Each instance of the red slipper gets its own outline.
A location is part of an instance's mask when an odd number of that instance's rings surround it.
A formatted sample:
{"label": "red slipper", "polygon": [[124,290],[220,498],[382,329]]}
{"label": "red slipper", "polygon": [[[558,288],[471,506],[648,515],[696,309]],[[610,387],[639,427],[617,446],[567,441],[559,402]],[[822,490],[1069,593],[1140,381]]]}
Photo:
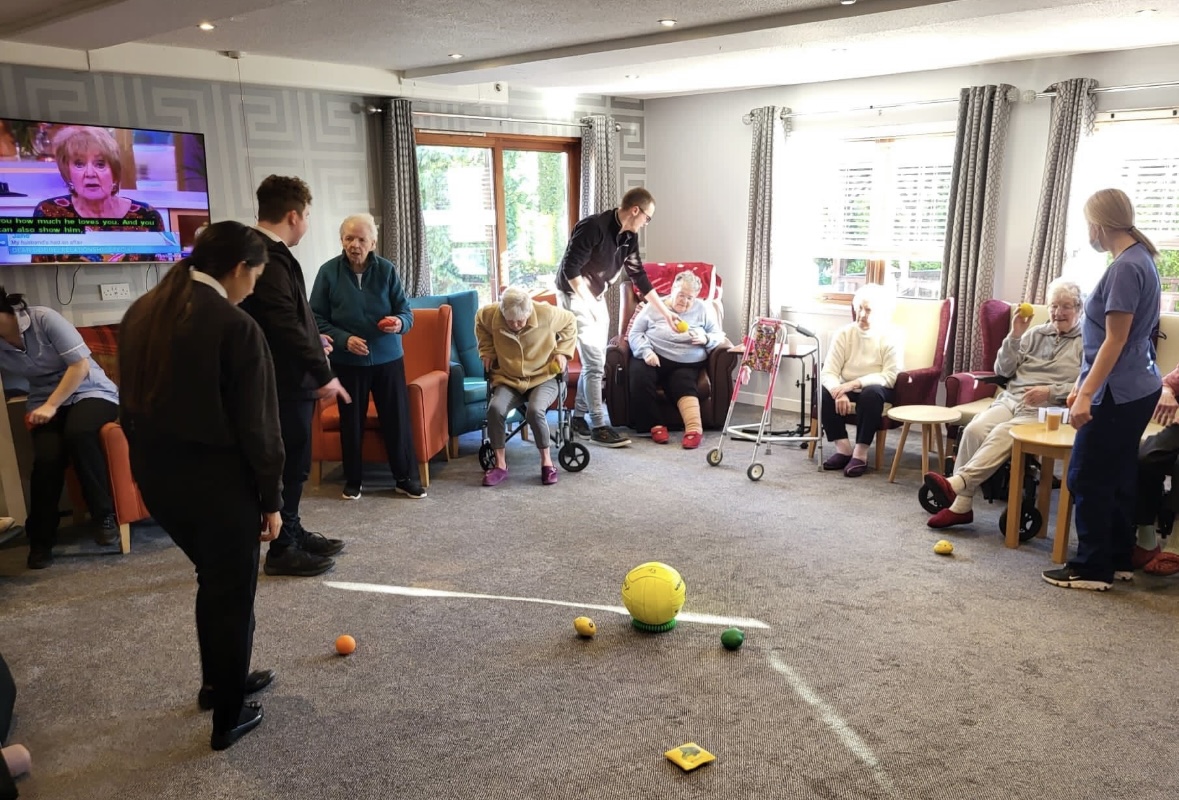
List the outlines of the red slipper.
{"label": "red slipper", "polygon": [[1151,574],[1163,576],[1171,576],[1179,573],[1179,554],[1163,551],[1143,567],[1144,571]]}
{"label": "red slipper", "polygon": [[659,444],[666,444],[669,440],[669,433],[667,428],[662,425],[658,425],[651,428],[650,431],[652,441]]}
{"label": "red slipper", "polygon": [[973,510],[963,513],[954,512],[949,508],[943,508],[928,519],[927,526],[934,529],[939,529],[951,527],[964,524],[969,524],[973,522]]}
{"label": "red slipper", "polygon": [[684,433],[682,440],[682,447],[685,449],[695,449],[701,444],[702,438],[702,433],[694,431]]}
{"label": "red slipper", "polygon": [[1132,551],[1131,560],[1131,566],[1133,570],[1139,570],[1156,558],[1161,552],[1161,546],[1156,545],[1156,547],[1150,550],[1145,549],[1135,544]]}

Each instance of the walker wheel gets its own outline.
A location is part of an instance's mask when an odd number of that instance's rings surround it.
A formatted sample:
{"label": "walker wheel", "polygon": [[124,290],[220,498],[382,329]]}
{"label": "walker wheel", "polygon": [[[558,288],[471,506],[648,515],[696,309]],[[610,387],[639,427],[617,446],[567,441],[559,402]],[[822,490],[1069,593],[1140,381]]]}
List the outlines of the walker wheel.
{"label": "walker wheel", "polygon": [[491,469],[496,465],[494,451],[490,443],[485,440],[480,447],[478,457],[480,465],[484,471]]}
{"label": "walker wheel", "polygon": [[558,461],[565,470],[571,472],[579,472],[586,468],[590,460],[590,454],[588,448],[579,442],[567,442],[558,450]]}
{"label": "walker wheel", "polygon": [[[1035,537],[1040,530],[1043,522],[1040,512],[1033,506],[1024,506],[1021,511],[1019,538],[1020,543],[1026,542]],[[999,530],[1002,535],[1006,535],[1007,509],[1001,513],[999,520]]]}
{"label": "walker wheel", "polygon": [[713,467],[720,465],[723,459],[723,454],[719,448],[712,448],[707,455],[707,463]]}
{"label": "walker wheel", "polygon": [[747,475],[751,481],[758,481],[764,476],[764,465],[758,462],[750,465],[747,471]]}
{"label": "walker wheel", "polygon": [[[935,514],[946,507],[939,500],[930,490],[927,486],[922,485],[918,494],[920,506],[931,514]],[[1005,527],[1001,529],[1005,530]]]}

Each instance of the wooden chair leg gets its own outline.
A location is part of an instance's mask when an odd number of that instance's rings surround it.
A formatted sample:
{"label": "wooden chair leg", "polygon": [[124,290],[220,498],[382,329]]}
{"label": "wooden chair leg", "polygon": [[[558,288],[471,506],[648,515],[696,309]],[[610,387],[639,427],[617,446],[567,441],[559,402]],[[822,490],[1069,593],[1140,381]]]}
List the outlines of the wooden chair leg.
{"label": "wooden chair leg", "polygon": [[[818,436],[818,420],[812,416],[810,420],[810,428],[808,432],[810,436]],[[808,446],[808,458],[813,459],[815,454],[816,446],[816,441],[811,441]]]}
{"label": "wooden chair leg", "polygon": [[123,555],[129,553],[131,548],[130,537],[130,523],[123,523],[119,526],[120,536],[120,551]]}
{"label": "wooden chair leg", "polygon": [[321,485],[322,475],[322,461],[312,461],[311,470],[311,477],[313,486],[318,487]]}
{"label": "wooden chair leg", "polygon": [[883,469],[884,461],[885,449],[887,434],[887,428],[881,427],[877,434],[876,443],[875,470],[878,472]]}
{"label": "wooden chair leg", "polygon": [[449,446],[448,461],[450,457],[458,458],[459,454],[459,440],[457,436],[451,436]]}
{"label": "wooden chair leg", "polygon": [[905,422],[902,427],[899,441],[895,452],[893,461],[889,476],[889,482],[892,483],[895,481],[895,476],[899,463],[899,461],[902,456],[910,425],[910,422]]}
{"label": "wooden chair leg", "polygon": [[423,488],[428,487],[429,483],[429,466],[428,462],[421,462],[419,465],[419,478]]}

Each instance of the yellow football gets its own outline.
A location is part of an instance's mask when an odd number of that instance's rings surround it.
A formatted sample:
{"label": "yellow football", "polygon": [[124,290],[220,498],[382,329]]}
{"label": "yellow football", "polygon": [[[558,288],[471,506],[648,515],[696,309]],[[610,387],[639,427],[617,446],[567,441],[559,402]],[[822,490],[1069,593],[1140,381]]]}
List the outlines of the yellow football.
{"label": "yellow football", "polygon": [[596,633],[596,626],[592,618],[581,616],[574,619],[574,626],[577,633],[580,637],[590,638],[594,637]]}
{"label": "yellow football", "polygon": [[950,541],[942,539],[936,542],[933,547],[933,551],[937,554],[942,555],[950,555],[953,551],[953,545]]}

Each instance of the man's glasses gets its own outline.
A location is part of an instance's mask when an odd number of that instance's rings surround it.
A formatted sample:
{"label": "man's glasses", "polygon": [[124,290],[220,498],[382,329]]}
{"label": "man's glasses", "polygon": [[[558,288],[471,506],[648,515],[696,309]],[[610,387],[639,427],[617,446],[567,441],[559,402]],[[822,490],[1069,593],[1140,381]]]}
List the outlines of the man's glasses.
{"label": "man's glasses", "polygon": [[653,217],[642,209],[639,208],[640,213],[645,217],[647,225],[652,221]]}

